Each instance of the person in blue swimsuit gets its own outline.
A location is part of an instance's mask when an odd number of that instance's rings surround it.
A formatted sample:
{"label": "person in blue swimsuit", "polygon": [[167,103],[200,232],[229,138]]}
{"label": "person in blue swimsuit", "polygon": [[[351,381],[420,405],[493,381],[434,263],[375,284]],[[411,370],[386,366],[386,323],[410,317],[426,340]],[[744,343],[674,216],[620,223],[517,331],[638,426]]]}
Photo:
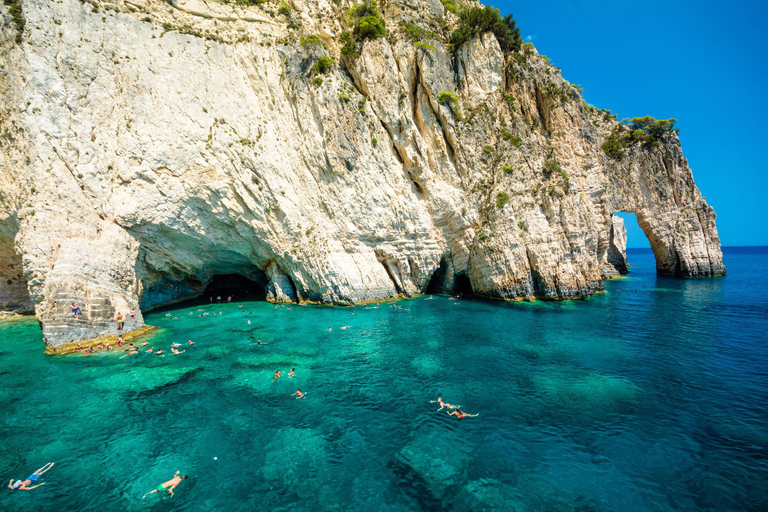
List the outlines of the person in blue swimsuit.
{"label": "person in blue swimsuit", "polygon": [[44,482],[37,485],[32,485],[40,479],[43,473],[51,469],[54,464],[53,462],[49,462],[44,466],[36,471],[25,480],[24,481],[18,480],[14,483],[12,478],[7,487],[14,490],[31,490],[44,484]]}
{"label": "person in blue swimsuit", "polygon": [[79,305],[77,302],[73,302],[71,306],[71,308],[73,315],[74,319],[79,319]]}

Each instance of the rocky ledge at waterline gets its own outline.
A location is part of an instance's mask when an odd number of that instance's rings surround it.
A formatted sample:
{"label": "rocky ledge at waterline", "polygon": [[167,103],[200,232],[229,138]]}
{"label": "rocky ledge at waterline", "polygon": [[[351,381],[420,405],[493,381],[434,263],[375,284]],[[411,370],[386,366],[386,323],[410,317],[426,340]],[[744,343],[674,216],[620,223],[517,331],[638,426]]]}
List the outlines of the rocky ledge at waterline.
{"label": "rocky ledge at waterline", "polygon": [[[432,0],[396,1],[354,7],[349,1],[297,0],[287,4],[190,0],[13,0],[4,4],[0,51],[0,310],[35,311],[48,344],[53,347],[114,332],[114,313],[136,309],[140,327],[142,310],[198,296],[216,274],[240,274],[266,286],[268,300],[350,304],[455,288],[457,280],[468,281],[476,295],[504,299],[567,299],[587,296],[603,288],[602,279],[626,270],[621,254],[624,232],[614,212],[634,212],[651,243],[660,275],[705,276],[725,273],[713,211],[696,187],[672,124],[639,118],[630,129],[607,112],[585,104],[580,93],[530,44],[522,45],[509,20],[486,31],[461,23],[461,9],[481,6]],[[74,300],[81,305],[81,319],[73,320],[69,307]]]}

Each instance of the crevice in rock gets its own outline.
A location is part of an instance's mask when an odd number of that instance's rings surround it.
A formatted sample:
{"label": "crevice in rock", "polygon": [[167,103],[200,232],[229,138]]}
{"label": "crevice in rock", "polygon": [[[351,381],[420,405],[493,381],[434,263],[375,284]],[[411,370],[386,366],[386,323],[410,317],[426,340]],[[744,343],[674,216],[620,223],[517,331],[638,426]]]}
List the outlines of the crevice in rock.
{"label": "crevice in rock", "polygon": [[8,219],[0,224],[0,312],[10,312],[22,314],[30,314],[34,312],[34,306],[29,294],[27,279],[24,274],[22,259],[15,249],[14,241],[18,228],[17,222]]}
{"label": "crevice in rock", "polygon": [[526,247],[526,256],[529,266],[529,271],[532,288],[532,292],[535,297],[537,297],[540,295],[542,288],[541,277],[534,262],[535,259],[532,255],[530,249]]}
{"label": "crevice in rock", "polygon": [[294,283],[290,276],[286,273],[274,259],[271,259],[263,266],[265,274],[269,281],[266,287],[266,300],[269,302],[297,302],[297,297],[296,288]]}
{"label": "crevice in rock", "polygon": [[378,251],[376,251],[376,255],[378,260],[384,268],[388,276],[392,282],[398,295],[406,294],[403,289],[391,268],[387,259],[385,255]]}
{"label": "crevice in rock", "polygon": [[435,100],[430,93],[431,92],[424,80],[421,66],[417,59],[416,64],[417,78],[416,82],[420,85],[424,92],[424,96],[427,98],[427,102],[434,116],[437,120],[444,140],[446,145],[448,156],[454,166],[458,171],[457,158],[457,152],[454,144],[451,140],[448,129],[449,127],[447,121],[440,115],[439,106],[434,103]]}

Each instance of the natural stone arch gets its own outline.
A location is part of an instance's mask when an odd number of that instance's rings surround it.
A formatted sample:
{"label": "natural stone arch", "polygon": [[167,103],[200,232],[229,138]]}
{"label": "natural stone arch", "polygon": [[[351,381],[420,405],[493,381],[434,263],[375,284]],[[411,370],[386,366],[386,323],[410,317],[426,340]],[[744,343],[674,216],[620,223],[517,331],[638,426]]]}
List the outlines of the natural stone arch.
{"label": "natural stone arch", "polygon": [[682,153],[679,140],[675,134],[669,134],[669,139],[663,146],[650,148],[641,146],[628,149],[626,156],[619,161],[610,161],[608,167],[611,193],[607,196],[604,232],[610,232],[613,212],[626,212],[635,214],[640,227],[649,241],[655,257],[657,274],[671,276],[709,276],[725,274],[720,243],[715,224],[716,215],[694,183],[692,173]]}

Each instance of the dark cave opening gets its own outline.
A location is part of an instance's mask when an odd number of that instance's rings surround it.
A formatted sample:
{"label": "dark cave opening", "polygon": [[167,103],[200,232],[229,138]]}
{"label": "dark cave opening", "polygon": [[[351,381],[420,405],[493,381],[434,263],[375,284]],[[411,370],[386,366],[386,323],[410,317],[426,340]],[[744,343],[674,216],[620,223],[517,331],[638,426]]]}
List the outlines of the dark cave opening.
{"label": "dark cave opening", "polygon": [[201,296],[199,300],[206,303],[227,302],[230,297],[232,302],[245,301],[265,300],[266,297],[265,288],[268,282],[266,275],[260,276],[256,276],[252,279],[238,274],[225,274],[213,276]]}
{"label": "dark cave opening", "polygon": [[468,296],[472,296],[473,292],[470,279],[466,274],[456,274],[454,278],[454,292],[458,295]]}
{"label": "dark cave opening", "polygon": [[444,290],[444,283],[446,272],[446,266],[444,258],[439,267],[435,271],[431,277],[429,282],[424,292],[428,294],[441,293],[445,293],[451,290]]}

